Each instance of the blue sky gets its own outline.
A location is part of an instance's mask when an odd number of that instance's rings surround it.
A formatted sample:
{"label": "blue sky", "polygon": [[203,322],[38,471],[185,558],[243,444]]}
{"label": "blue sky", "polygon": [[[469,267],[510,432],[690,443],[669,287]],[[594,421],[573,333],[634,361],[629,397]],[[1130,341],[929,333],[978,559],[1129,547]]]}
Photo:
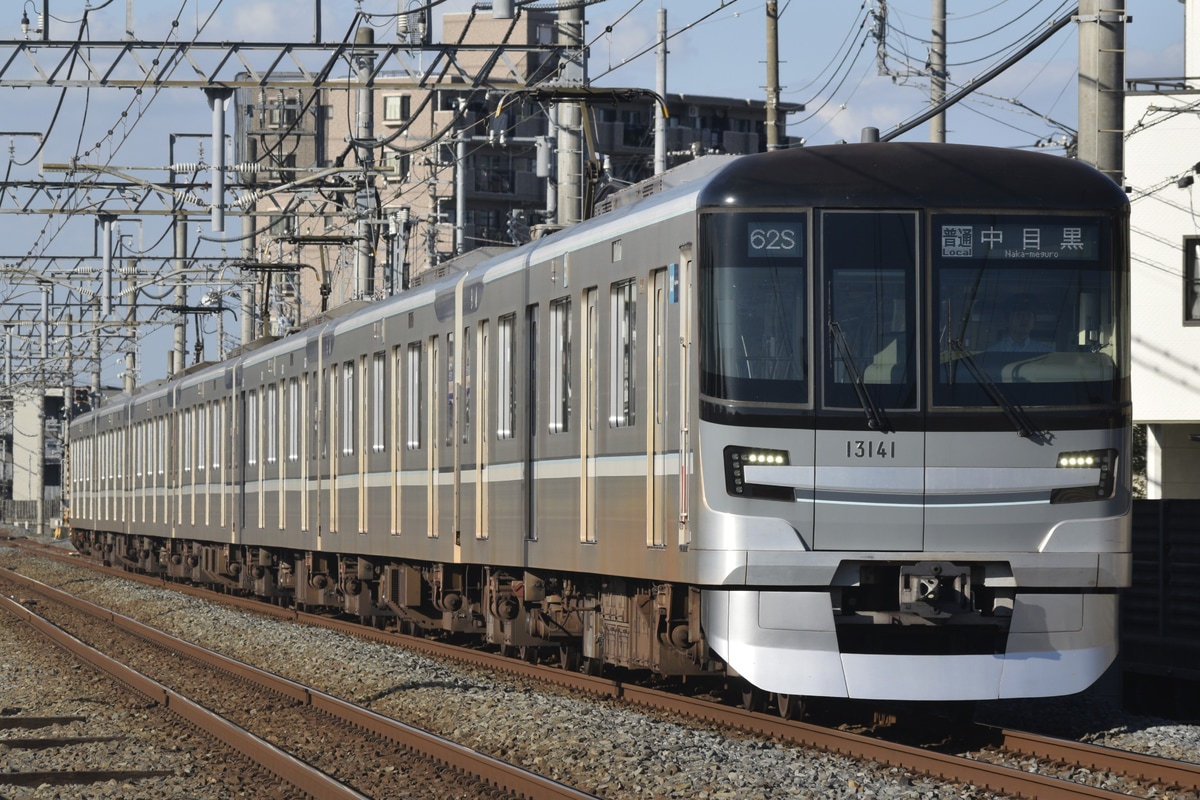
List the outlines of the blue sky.
{"label": "blue sky", "polygon": [[[826,0],[779,0],[782,100],[807,105],[808,111],[793,117],[788,132],[813,144],[856,139],[865,124],[885,131],[925,109],[928,81],[921,75],[879,76],[877,42],[862,24],[872,11],[888,8],[887,68],[902,74],[926,57],[931,0]],[[654,54],[637,55],[653,46],[659,5],[667,8],[670,43],[668,91],[745,98],[762,98],[764,81],[765,5],[747,0],[606,0],[587,6],[587,41],[592,45],[589,72],[598,85],[654,87]],[[983,90],[992,97],[978,97],[949,115],[949,140],[1028,147],[1061,134],[1061,128],[1035,117],[1041,114],[1069,127],[1075,127],[1077,40],[1073,24]],[[178,36],[189,38],[213,15],[201,39],[311,40],[315,0],[135,0],[135,31],[143,39],[161,38],[182,6]],[[947,0],[950,82],[963,84],[995,64],[1013,44],[1066,13],[1074,4],[1051,0],[989,0],[985,3]],[[1175,0],[1128,0],[1128,77],[1182,75],[1183,4]],[[355,8],[373,15],[380,41],[394,37],[394,15],[399,5],[415,6],[418,0],[320,0],[325,40],[343,37]],[[125,27],[125,3],[115,2],[91,15],[93,38],[119,38]],[[57,0],[51,5],[57,18],[78,18],[83,2]],[[438,5],[433,14],[467,10],[469,0],[449,0]],[[926,126],[906,138],[927,138]],[[1006,101],[1020,100],[1026,111]]]}
{"label": "blue sky", "polygon": [[[779,0],[782,100],[807,105],[807,111],[792,117],[788,131],[811,145],[858,139],[862,126],[878,126],[884,133],[927,108],[928,79],[920,74],[928,48],[930,0],[889,0],[886,48],[867,32],[881,2]],[[41,153],[32,138],[0,137],[9,148],[9,178],[37,178],[36,161],[61,163],[82,152],[92,161],[125,167],[166,165],[168,134],[211,131],[211,117],[202,92],[180,88],[134,98],[129,90],[70,90]],[[1061,154],[1065,129],[1076,127],[1077,40],[1073,24],[986,88],[986,93],[948,112],[948,141],[1015,147],[1044,146]],[[671,0],[665,3],[670,31],[668,92],[762,99],[765,80],[765,4],[748,0]],[[160,40],[171,32],[183,40],[311,41],[315,0],[133,0],[133,32],[142,40]],[[1018,43],[1071,9],[1059,0],[947,0],[950,84],[962,84],[987,70]],[[654,87],[657,1],[608,0],[588,6],[586,39],[591,45],[589,72],[598,86]],[[1177,0],[1126,0],[1134,22],[1127,26],[1127,77],[1174,77],[1183,74],[1183,5]],[[26,253],[71,254],[91,252],[95,236],[94,216],[84,213],[71,220],[0,216],[6,261]],[[321,0],[324,39],[341,40],[357,7],[372,15],[378,41],[394,41],[397,0]],[[0,92],[7,119],[0,128],[25,131],[50,129],[60,91],[11,89]],[[94,40],[124,38],[127,2],[90,0],[89,37]],[[52,39],[75,39],[86,0],[53,0]],[[168,328],[144,342],[139,381],[163,377]],[[151,218],[142,224],[122,219],[120,232],[131,249],[148,246],[164,234],[164,218]],[[0,37],[19,39],[22,4],[34,20],[42,0],[6,0],[7,16],[0,15]],[[0,301],[36,304],[36,289],[0,285]],[[104,383],[115,383],[121,366],[116,356],[105,357]],[[452,0],[438,6],[434,15],[469,8],[467,0]],[[18,350],[32,346],[33,327],[25,327]],[[928,139],[927,124],[903,138]],[[894,75],[878,75],[880,55]],[[200,161],[200,154],[184,152],[177,160]],[[170,252],[169,234],[155,253]],[[236,331],[237,323],[228,316],[226,328]]]}

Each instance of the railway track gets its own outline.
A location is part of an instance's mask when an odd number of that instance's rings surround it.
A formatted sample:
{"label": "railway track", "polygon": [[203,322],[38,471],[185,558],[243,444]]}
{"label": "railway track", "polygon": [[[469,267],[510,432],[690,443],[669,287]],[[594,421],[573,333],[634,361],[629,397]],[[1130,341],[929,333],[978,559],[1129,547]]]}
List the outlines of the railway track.
{"label": "railway track", "polygon": [[[344,621],[271,606],[221,594],[220,601],[247,609],[393,644],[398,642],[437,656],[530,677],[540,682],[556,684],[573,693],[585,693],[655,709],[670,718],[687,717],[722,728],[759,734],[779,741],[811,747],[954,782],[968,783],[1008,796],[1047,798],[1113,798],[1133,796],[1200,796],[1200,766],[1010,730],[977,728],[963,739],[983,743],[963,755],[888,740],[878,735],[863,735],[826,726],[786,721],[770,714],[754,713],[712,702],[614,680],[598,678],[426,640],[366,628]],[[160,587],[165,584],[161,580],[108,569],[108,573]],[[179,591],[213,598],[212,594],[193,587],[168,584]],[[58,556],[77,565],[79,560]]]}
{"label": "railway track", "polygon": [[[38,602],[41,615],[12,599],[0,596],[0,608],[18,617],[73,656],[90,663],[237,750],[307,796],[325,800],[362,800],[389,795],[398,782],[420,790],[417,795],[442,798],[513,797],[579,800],[594,797],[531,772],[187,642],[49,586],[5,570],[0,572],[0,582],[9,582],[46,600]],[[101,641],[106,652],[119,654],[114,658],[84,640]],[[206,705],[188,699],[204,696]]]}

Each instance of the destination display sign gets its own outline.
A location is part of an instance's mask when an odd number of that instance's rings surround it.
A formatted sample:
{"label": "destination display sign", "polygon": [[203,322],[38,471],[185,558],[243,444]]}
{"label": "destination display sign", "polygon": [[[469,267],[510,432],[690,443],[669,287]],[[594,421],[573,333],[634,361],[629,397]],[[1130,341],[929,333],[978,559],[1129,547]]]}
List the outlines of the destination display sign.
{"label": "destination display sign", "polygon": [[747,240],[748,256],[754,258],[774,258],[787,257],[792,258],[803,255],[804,238],[804,221],[793,222],[761,220],[749,222],[747,226]]}
{"label": "destination display sign", "polygon": [[939,214],[934,221],[934,235],[939,237],[936,252],[945,259],[997,259],[1043,261],[1064,261],[1097,260],[1100,250],[1100,224],[1096,221],[1078,217],[1034,218],[1015,221],[1001,221],[994,217],[955,217]]}

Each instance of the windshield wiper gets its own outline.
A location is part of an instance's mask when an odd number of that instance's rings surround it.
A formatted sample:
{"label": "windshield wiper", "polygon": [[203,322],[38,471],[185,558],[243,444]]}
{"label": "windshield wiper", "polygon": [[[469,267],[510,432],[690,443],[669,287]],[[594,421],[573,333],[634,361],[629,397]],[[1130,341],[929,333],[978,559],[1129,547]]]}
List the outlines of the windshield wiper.
{"label": "windshield wiper", "polygon": [[852,380],[852,384],[861,406],[866,415],[869,429],[885,431],[885,419],[881,411],[875,404],[867,390],[864,378],[858,368],[843,330],[837,321],[830,319],[828,326],[831,337],[837,344],[843,358],[844,365]]}
{"label": "windshield wiper", "polygon": [[967,365],[968,369],[992,400],[1004,413],[1016,429],[1019,435],[1024,438],[1045,438],[1047,431],[1037,430],[1022,409],[1007,398],[967,348],[956,338],[949,338],[948,343],[949,347]]}

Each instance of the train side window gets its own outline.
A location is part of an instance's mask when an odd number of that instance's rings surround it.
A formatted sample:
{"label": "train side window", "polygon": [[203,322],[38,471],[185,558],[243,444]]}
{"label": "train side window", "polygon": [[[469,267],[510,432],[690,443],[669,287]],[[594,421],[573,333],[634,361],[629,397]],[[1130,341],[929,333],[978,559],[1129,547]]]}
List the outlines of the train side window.
{"label": "train side window", "polygon": [[501,439],[512,439],[514,435],[516,407],[515,388],[515,354],[514,350],[515,313],[499,317],[497,326],[498,342],[498,409],[496,438]]}
{"label": "train side window", "polygon": [[549,390],[550,412],[549,433],[564,433],[570,431],[571,393],[571,305],[569,297],[553,301],[550,305],[550,317]]}
{"label": "train side window", "polygon": [[610,405],[610,427],[631,427],[635,422],[636,393],[635,388],[636,299],[637,285],[633,279],[611,285],[611,320],[610,327],[612,347],[610,362],[611,366]]}
{"label": "train side window", "polygon": [[416,342],[409,345],[407,349],[407,369],[408,373],[406,403],[406,421],[407,441],[406,445],[408,450],[418,450],[422,447],[421,413],[422,383],[423,374],[422,367],[422,346],[420,342]]}

